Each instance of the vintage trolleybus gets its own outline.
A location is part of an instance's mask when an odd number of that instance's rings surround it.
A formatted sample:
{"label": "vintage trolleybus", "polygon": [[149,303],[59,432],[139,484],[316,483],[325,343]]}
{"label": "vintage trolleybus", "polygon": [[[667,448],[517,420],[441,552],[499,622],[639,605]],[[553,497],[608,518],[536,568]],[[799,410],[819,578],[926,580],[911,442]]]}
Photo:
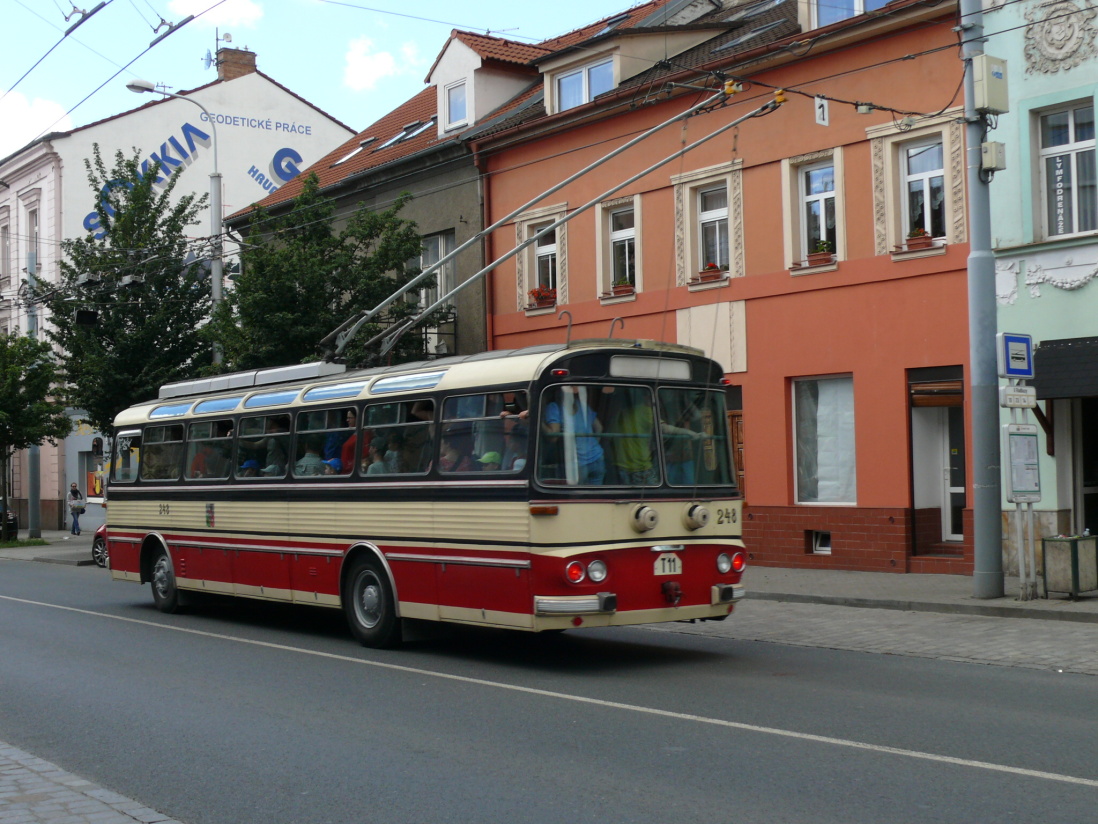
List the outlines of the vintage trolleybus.
{"label": "vintage trolleybus", "polygon": [[324,363],[244,373],[164,386],[157,400],[132,407],[117,416],[110,470],[109,563],[113,579],[151,584],[156,606],[171,613],[190,590],[343,609],[354,635],[369,647],[398,644],[403,618],[538,631],[727,617],[742,592],[741,504],[732,467],[721,368],[696,349],[642,341],[601,340],[542,346],[356,371]]}

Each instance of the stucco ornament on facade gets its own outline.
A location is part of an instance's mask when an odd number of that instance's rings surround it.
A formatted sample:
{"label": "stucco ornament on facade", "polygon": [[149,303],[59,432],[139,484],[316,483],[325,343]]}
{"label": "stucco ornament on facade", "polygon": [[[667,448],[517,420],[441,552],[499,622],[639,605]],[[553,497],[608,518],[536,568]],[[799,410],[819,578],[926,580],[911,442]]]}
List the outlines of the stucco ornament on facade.
{"label": "stucco ornament on facade", "polygon": [[1026,10],[1025,15],[1028,24],[1025,30],[1025,56],[1027,73],[1043,73],[1052,74],[1073,69],[1096,55],[1095,41],[1096,29],[1093,23],[1098,14],[1098,10],[1069,0],[1058,1],[1038,4]]}
{"label": "stucco ornament on facade", "polygon": [[1019,260],[1004,261],[1000,260],[995,263],[995,281],[997,302],[1001,305],[1012,305],[1016,302],[1018,295],[1017,279],[1019,268]]}
{"label": "stucco ornament on facade", "polygon": [[1074,291],[1082,288],[1098,276],[1098,263],[1094,262],[1075,263],[1074,258],[1068,257],[1059,265],[1047,267],[1038,262],[1027,262],[1025,273],[1025,282],[1031,297],[1036,298],[1041,296],[1040,285],[1047,284],[1066,291]]}

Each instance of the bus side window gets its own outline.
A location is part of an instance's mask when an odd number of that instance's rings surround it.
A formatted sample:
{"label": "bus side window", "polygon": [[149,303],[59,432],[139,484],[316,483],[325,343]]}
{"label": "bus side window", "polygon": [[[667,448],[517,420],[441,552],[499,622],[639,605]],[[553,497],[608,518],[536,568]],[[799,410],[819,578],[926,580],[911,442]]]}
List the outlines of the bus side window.
{"label": "bus side window", "polygon": [[[526,449],[523,443],[521,461],[516,452],[519,447],[519,437],[511,438],[509,443],[505,433],[519,427],[525,427],[525,418],[518,418],[526,409],[526,392],[491,392],[469,395],[447,397],[443,406],[443,451],[438,468],[443,472],[489,471],[520,471],[525,465]],[[467,454],[471,460],[464,460]]]}
{"label": "bus side window", "polygon": [[423,474],[430,468],[432,457],[432,439],[434,404],[430,399],[368,405],[364,411],[365,427],[362,434],[362,447],[359,453],[359,475],[366,476],[409,474]]}
{"label": "bus side window", "polygon": [[144,434],[144,454],[141,461],[140,472],[141,480],[177,480],[180,474],[184,448],[184,436],[182,423],[160,426],[148,426]]}
{"label": "bus side window", "polygon": [[211,421],[198,421],[190,423],[188,443],[186,479],[224,479],[229,477],[233,425],[231,419]]}
{"label": "bus side window", "polygon": [[356,441],[357,410],[354,406],[330,409],[309,411],[298,416],[294,471],[295,477],[341,476],[350,475],[354,464],[353,457]]}
{"label": "bus side window", "polygon": [[112,481],[119,483],[132,483],[137,480],[142,443],[142,433],[138,430],[129,430],[118,433],[115,438],[113,457],[110,468]]}
{"label": "bus side window", "polygon": [[289,450],[289,427],[290,419],[288,414],[280,414],[242,418],[239,423],[239,431],[237,440],[236,477],[280,478],[285,475]]}

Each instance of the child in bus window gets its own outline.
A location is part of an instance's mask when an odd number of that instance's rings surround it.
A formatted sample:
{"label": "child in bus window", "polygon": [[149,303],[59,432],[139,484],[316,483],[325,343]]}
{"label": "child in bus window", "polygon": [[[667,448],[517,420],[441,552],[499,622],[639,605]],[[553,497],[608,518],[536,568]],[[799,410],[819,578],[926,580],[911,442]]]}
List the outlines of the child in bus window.
{"label": "child in bus window", "polygon": [[500,453],[495,451],[491,451],[484,454],[476,459],[481,471],[499,471],[501,467],[502,461]]}

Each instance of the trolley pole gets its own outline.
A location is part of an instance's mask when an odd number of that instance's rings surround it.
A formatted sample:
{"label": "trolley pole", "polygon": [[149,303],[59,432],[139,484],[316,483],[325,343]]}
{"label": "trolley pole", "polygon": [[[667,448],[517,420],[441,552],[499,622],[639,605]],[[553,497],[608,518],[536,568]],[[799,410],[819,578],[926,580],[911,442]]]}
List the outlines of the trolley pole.
{"label": "trolley pole", "polygon": [[998,381],[995,346],[997,328],[994,260],[991,250],[990,200],[989,183],[982,171],[981,148],[985,133],[985,117],[975,109],[975,87],[972,60],[984,51],[981,0],[960,0],[960,16],[965,98],[964,117],[969,225],[968,290],[972,443],[973,533],[974,551],[973,594],[975,598],[988,599],[1004,596],[1001,508],[1001,473],[999,447]]}

